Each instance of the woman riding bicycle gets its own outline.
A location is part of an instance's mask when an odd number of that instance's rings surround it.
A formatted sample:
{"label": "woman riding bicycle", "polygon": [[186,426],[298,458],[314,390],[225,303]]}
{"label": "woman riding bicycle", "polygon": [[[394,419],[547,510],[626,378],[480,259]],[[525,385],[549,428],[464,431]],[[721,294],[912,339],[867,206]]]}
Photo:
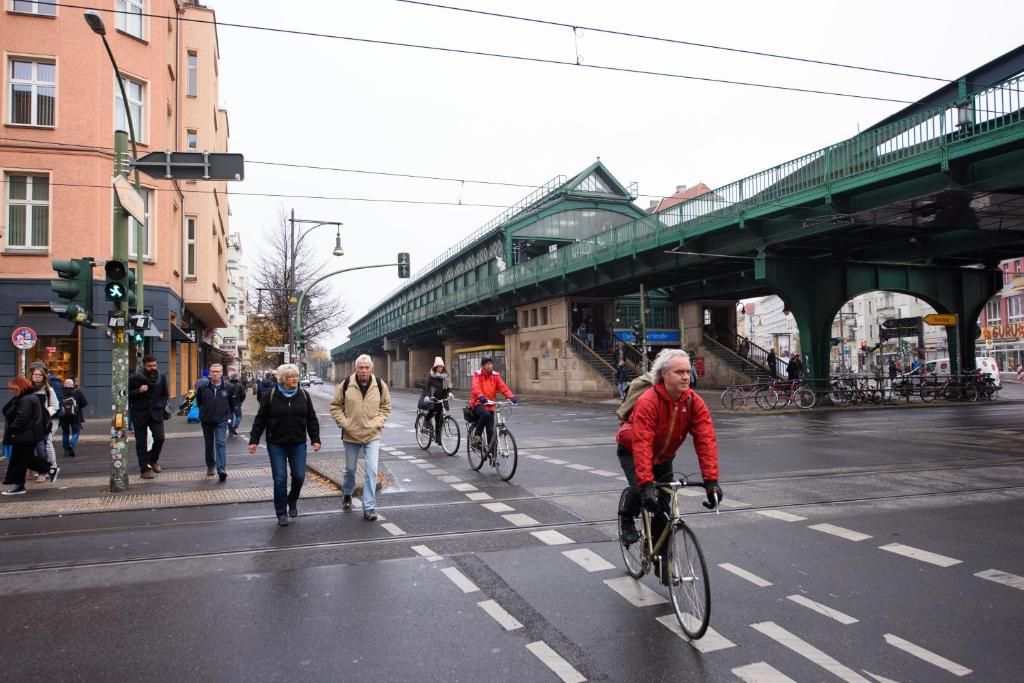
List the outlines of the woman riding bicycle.
{"label": "woman riding bicycle", "polygon": [[[444,360],[440,357],[435,357],[433,366],[429,373],[419,399],[419,408],[427,412],[434,422],[434,434],[438,436],[438,442],[441,431],[443,416],[443,407],[441,401],[447,400],[452,395],[452,383],[449,375],[446,370]],[[429,423],[429,416],[425,422]]]}
{"label": "woman riding bicycle", "polygon": [[476,417],[476,428],[472,436],[480,436],[482,430],[486,429],[487,445],[493,440],[494,428],[494,408],[493,404],[499,391],[514,404],[516,399],[512,392],[501,378],[498,372],[493,370],[493,360],[486,356],[481,363],[481,369],[473,375],[471,391],[470,407]]}
{"label": "woman riding bicycle", "polygon": [[[718,457],[717,440],[710,412],[704,400],[690,388],[691,363],[686,352],[679,349],[665,349],[655,358],[650,375],[656,382],[640,396],[627,420],[620,427],[616,437],[618,458],[629,484],[631,494],[623,499],[623,509],[619,509],[623,543],[630,544],[640,540],[633,521],[642,506],[657,513],[666,502],[654,483],[669,481],[673,475],[673,461],[677,450],[688,434],[692,434],[709,502],[715,506],[722,496],[718,483]],[[663,515],[654,515],[651,537],[656,538],[660,535],[664,520]]]}

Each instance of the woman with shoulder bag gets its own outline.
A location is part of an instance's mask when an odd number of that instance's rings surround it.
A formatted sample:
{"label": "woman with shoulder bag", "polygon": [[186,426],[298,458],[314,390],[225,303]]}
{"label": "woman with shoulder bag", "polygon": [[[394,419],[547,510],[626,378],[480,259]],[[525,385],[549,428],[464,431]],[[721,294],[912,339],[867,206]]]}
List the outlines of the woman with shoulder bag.
{"label": "woman with shoulder bag", "polygon": [[14,396],[3,408],[5,423],[3,439],[4,445],[11,445],[11,455],[4,481],[4,485],[13,485],[13,488],[3,491],[0,495],[6,496],[26,494],[25,479],[27,470],[31,469],[48,476],[51,483],[55,482],[60,469],[50,465],[47,459],[38,455],[36,449],[37,443],[43,439],[49,422],[49,415],[44,418],[42,406],[35,395],[35,390],[31,382],[23,377],[16,377],[8,383],[8,388]]}
{"label": "woman with shoulder bag", "polygon": [[432,417],[434,422],[435,441],[440,442],[440,437],[443,418],[443,408],[440,402],[451,398],[453,386],[449,375],[446,370],[444,360],[440,357],[435,357],[434,362],[420,396],[418,404],[419,409],[425,411],[429,414],[427,421]]}

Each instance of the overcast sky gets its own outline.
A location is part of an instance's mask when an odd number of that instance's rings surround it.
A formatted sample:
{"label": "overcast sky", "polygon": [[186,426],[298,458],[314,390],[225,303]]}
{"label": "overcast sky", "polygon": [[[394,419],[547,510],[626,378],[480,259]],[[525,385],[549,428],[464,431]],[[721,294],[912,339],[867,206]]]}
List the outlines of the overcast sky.
{"label": "overcast sky", "polygon": [[[282,209],[302,218],[343,222],[344,257],[332,260],[337,268],[393,261],[397,251],[410,251],[414,271],[531,191],[527,188],[472,184],[479,180],[540,185],[557,175],[574,175],[599,157],[622,183],[638,182],[640,195],[670,195],[677,186],[704,182],[714,188],[836,142],[902,108],[905,104],[526,62],[220,26],[220,95],[230,117],[230,148],[247,158],[246,182],[231,184],[231,229],[241,233],[247,263],[258,261],[261,237]],[[451,0],[448,4],[546,20],[951,79],[1020,45],[1024,12],[1019,0],[971,6],[960,2],[719,2],[568,0]],[[680,74],[913,101],[942,86],[940,81],[886,75],[602,34],[423,7],[390,0],[209,0],[220,22],[541,58]],[[394,268],[338,276],[332,281],[356,319],[400,284]],[[465,179],[466,184],[260,165],[256,161],[274,162]],[[241,192],[452,203],[456,206],[245,196]],[[333,230],[322,228],[308,238],[326,258],[334,244]],[[326,341],[329,348],[348,338],[342,327]]]}

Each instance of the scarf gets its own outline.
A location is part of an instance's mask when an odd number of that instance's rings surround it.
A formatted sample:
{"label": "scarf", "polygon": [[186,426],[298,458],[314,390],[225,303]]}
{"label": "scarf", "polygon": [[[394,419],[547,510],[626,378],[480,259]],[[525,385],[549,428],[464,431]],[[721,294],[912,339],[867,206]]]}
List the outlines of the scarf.
{"label": "scarf", "polygon": [[453,386],[448,373],[444,372],[440,373],[435,373],[432,369],[430,372],[430,377],[433,379],[443,379],[443,390],[447,391],[451,390]]}
{"label": "scarf", "polygon": [[299,387],[297,386],[293,389],[289,391],[283,384],[278,383],[277,387],[281,394],[285,397],[290,399],[295,397],[298,393]]}

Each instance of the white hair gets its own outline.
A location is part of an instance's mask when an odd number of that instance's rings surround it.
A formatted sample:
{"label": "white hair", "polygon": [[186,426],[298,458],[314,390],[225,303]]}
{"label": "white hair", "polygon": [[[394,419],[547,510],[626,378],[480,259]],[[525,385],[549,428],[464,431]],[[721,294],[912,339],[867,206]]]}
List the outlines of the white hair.
{"label": "white hair", "polygon": [[356,359],[354,364],[358,365],[363,362],[369,363],[372,368],[373,364],[373,361],[371,356],[367,354],[360,354]]}
{"label": "white hair", "polygon": [[277,376],[282,383],[288,374],[295,373],[298,377],[299,373],[299,368],[295,364],[287,363],[279,366],[276,370]]}
{"label": "white hair", "polygon": [[662,374],[672,359],[679,357],[689,360],[689,356],[687,352],[681,349],[669,348],[664,348],[656,357],[651,368],[651,372],[656,384],[663,382]]}

